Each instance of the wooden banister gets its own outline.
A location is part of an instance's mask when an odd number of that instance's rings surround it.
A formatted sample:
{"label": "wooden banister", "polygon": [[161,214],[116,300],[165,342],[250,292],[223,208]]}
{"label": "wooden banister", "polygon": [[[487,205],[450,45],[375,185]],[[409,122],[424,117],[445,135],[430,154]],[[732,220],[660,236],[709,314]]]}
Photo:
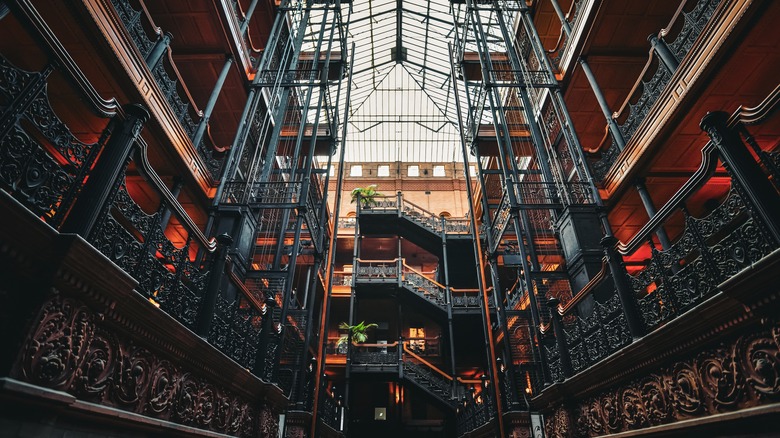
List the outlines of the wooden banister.
{"label": "wooden banister", "polygon": [[415,273],[425,278],[432,283],[439,287],[443,289],[446,289],[446,287],[424,275],[424,274],[409,266],[404,262],[403,267],[414,273]]}
{"label": "wooden banister", "polygon": [[452,381],[453,377],[444,372],[437,367],[421,357],[408,348],[406,342],[403,345],[404,352],[408,354],[428,367],[435,371],[446,379]]}

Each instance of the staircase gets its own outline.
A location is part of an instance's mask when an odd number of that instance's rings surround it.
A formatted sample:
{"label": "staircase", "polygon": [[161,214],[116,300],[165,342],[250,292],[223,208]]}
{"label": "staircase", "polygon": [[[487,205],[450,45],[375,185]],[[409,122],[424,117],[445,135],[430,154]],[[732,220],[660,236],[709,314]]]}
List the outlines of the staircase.
{"label": "staircase", "polygon": [[404,264],[403,269],[402,285],[406,290],[423,299],[445,313],[447,312],[446,295],[446,291],[444,286],[430,279],[409,267]]}
{"label": "staircase", "polygon": [[453,410],[457,408],[459,397],[466,392],[466,388],[460,382],[442,371],[412,351],[404,344],[403,348],[402,365],[402,376],[404,380],[426,393],[442,405]]}
{"label": "staircase", "polygon": [[425,392],[444,405],[451,409],[455,409],[458,403],[456,398],[453,398],[452,385],[452,381],[446,379],[426,366],[410,361],[403,361],[403,376],[405,380]]}

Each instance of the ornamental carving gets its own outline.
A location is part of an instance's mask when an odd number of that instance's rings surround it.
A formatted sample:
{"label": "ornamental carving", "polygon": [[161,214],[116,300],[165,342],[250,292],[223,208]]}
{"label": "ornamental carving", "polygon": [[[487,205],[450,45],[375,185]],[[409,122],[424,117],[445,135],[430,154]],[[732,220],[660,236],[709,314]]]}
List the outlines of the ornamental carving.
{"label": "ornamental carving", "polygon": [[545,419],[545,429],[547,437],[587,437],[639,429],[677,421],[743,409],[780,400],[780,323],[768,330],[743,335],[726,343],[716,345],[685,360],[673,364],[656,373],[633,380],[629,384],[608,390],[580,401],[572,409],[561,405],[548,412]]}
{"label": "ornamental carving", "polygon": [[82,400],[194,427],[232,435],[249,436],[277,437],[278,418],[268,406],[257,406],[193,373],[182,366],[160,357],[148,349],[106,329],[102,323],[103,315],[94,312],[80,301],[56,294],[43,305],[36,325],[22,350],[16,366],[15,377],[40,386],[65,391]]}

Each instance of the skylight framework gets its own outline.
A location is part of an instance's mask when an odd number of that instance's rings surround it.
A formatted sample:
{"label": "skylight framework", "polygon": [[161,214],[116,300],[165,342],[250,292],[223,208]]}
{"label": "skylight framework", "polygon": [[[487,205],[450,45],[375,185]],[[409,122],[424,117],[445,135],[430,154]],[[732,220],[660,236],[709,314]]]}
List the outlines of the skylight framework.
{"label": "skylight framework", "polygon": [[454,37],[455,24],[452,13],[452,6],[448,0],[368,0],[342,5],[343,16],[347,17],[346,41],[356,44],[351,102],[348,117],[346,162],[447,162],[460,161],[455,107],[449,70],[448,46]]}

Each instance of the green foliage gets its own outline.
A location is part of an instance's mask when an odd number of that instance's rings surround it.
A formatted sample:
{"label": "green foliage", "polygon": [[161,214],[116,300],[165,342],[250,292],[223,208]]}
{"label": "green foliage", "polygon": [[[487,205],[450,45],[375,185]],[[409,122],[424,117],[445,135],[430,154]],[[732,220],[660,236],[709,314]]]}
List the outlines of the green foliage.
{"label": "green foliage", "polygon": [[351,334],[353,344],[357,344],[365,342],[367,338],[366,330],[378,327],[378,325],[374,323],[366,324],[364,320],[358,324],[353,326],[348,325],[345,321],[339,324],[339,329],[348,331],[348,333],[341,336],[337,342],[337,347],[340,347],[348,342],[349,336],[349,331]]}
{"label": "green foliage", "polygon": [[378,204],[375,198],[379,196],[384,196],[380,193],[376,191],[378,186],[375,183],[364,188],[359,187],[352,190],[351,195],[351,203],[355,203],[359,197],[362,207],[368,207]]}

